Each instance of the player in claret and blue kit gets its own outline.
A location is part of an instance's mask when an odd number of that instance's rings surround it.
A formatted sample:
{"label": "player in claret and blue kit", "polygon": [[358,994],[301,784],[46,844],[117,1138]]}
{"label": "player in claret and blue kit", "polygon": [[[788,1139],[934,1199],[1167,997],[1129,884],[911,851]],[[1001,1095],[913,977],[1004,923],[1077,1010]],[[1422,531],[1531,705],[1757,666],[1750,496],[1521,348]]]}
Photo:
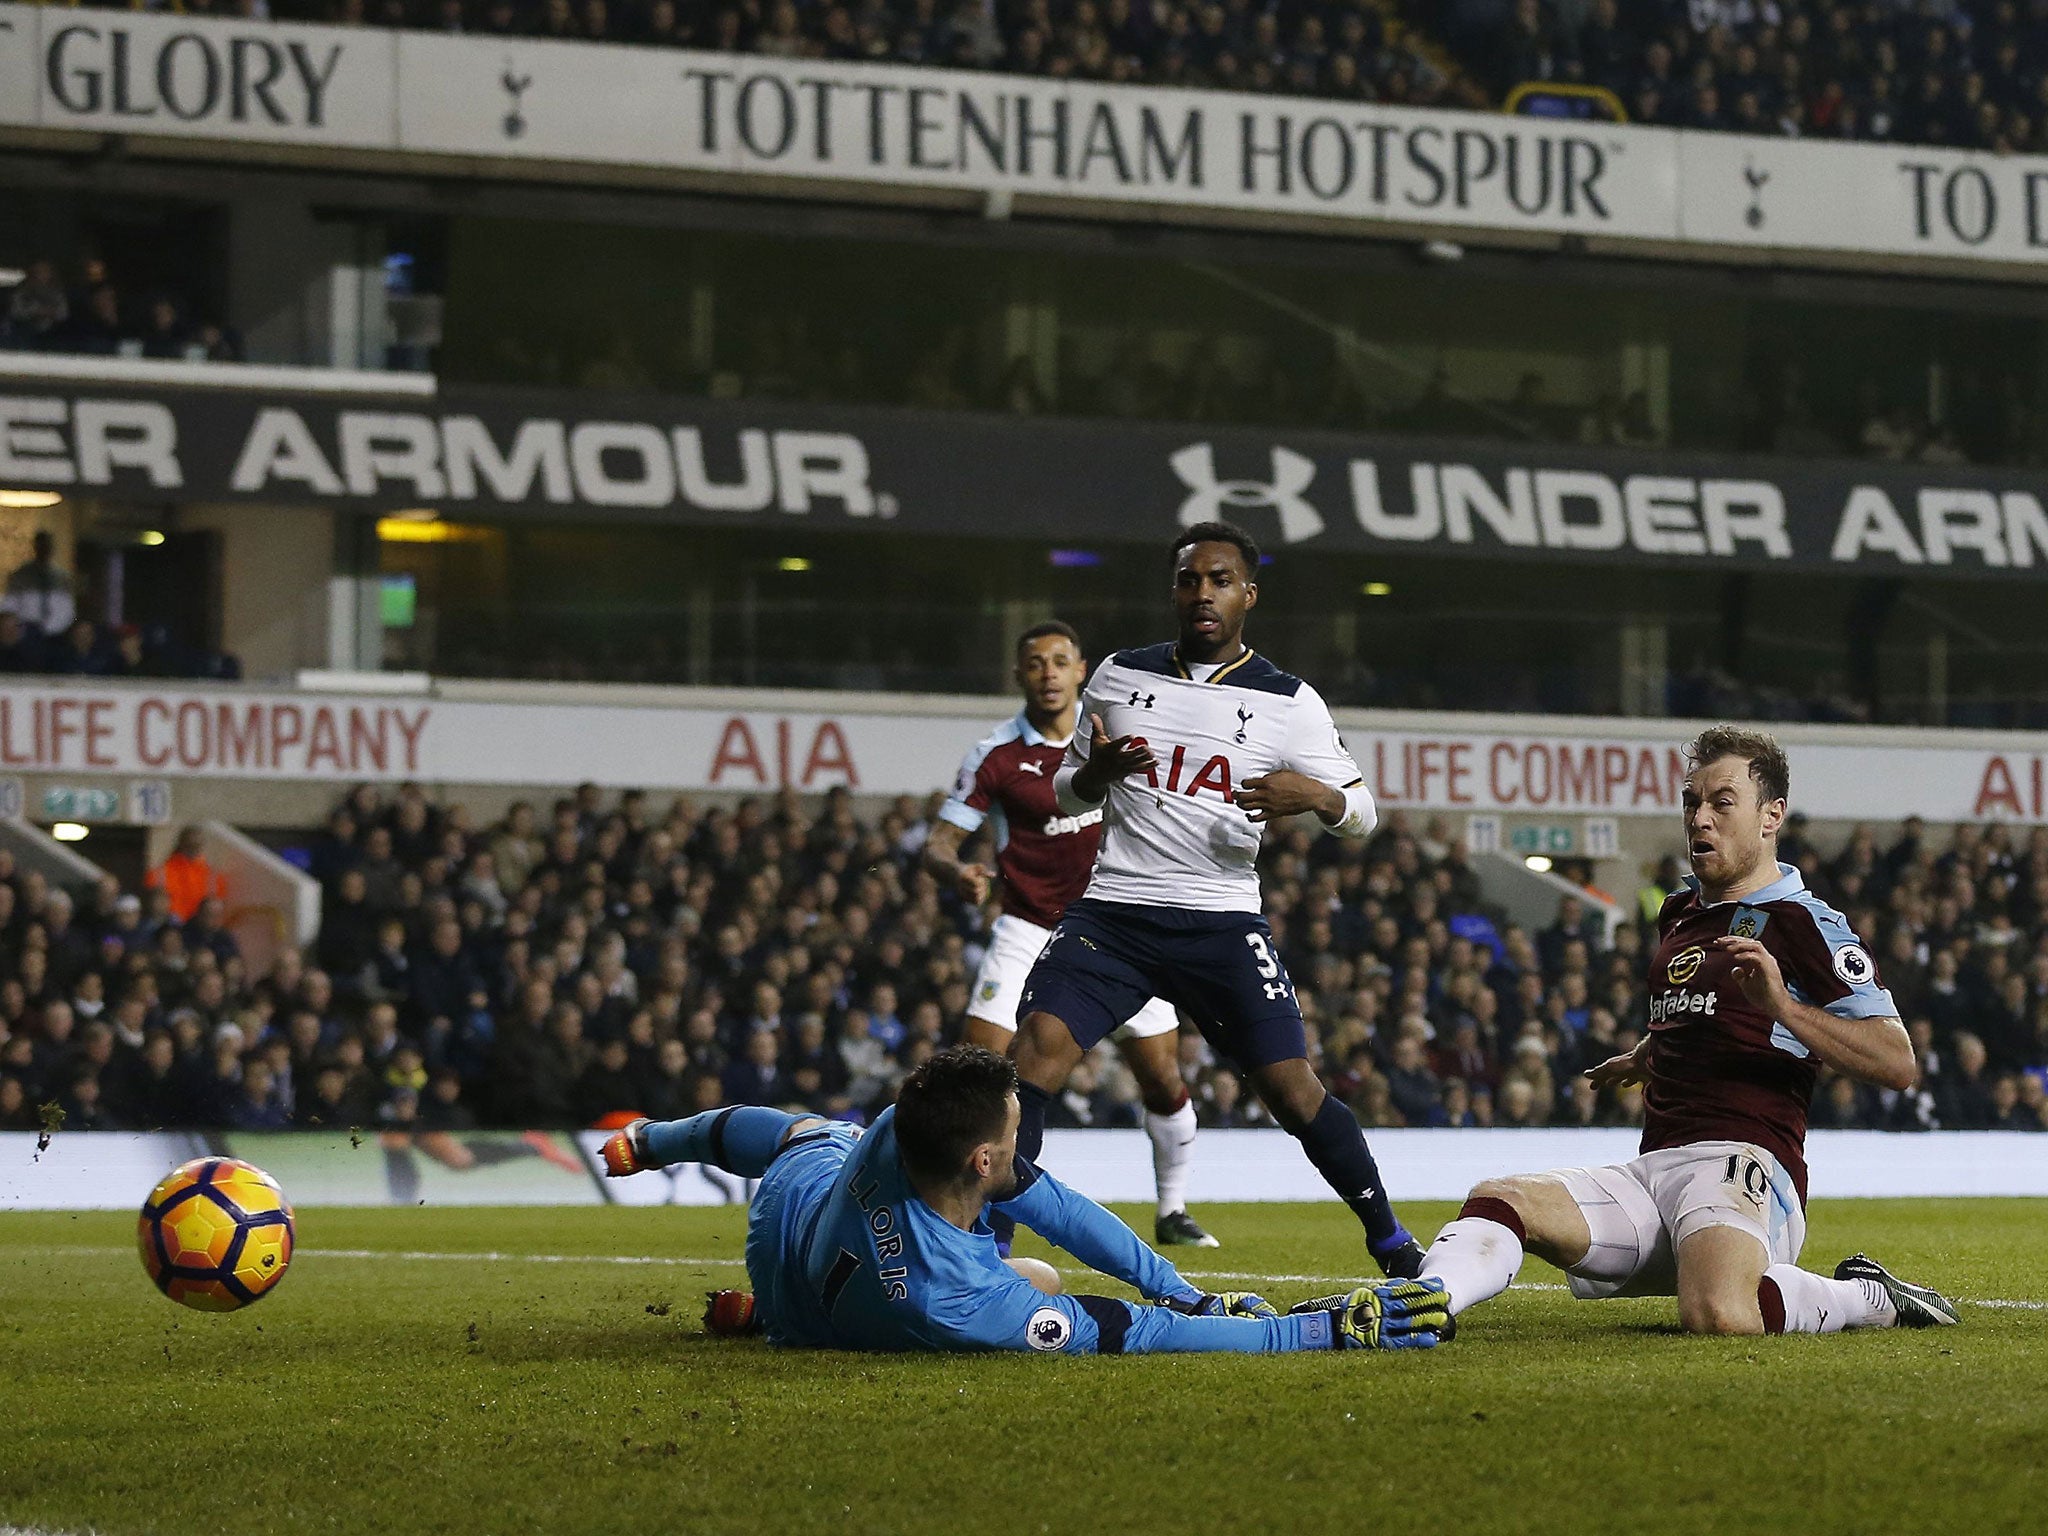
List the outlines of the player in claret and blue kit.
{"label": "player in claret and blue kit", "polygon": [[1575,1296],[1676,1295],[1684,1328],[1709,1334],[1830,1333],[1846,1328],[1951,1325],[1961,1320],[1953,1304],[1933,1290],[1903,1282],[1860,1253],[1841,1262],[1831,1279],[1796,1267],[1805,1235],[1807,1115],[1820,1067],[1885,1088],[1909,1089],[1917,1076],[1913,1048],[1870,954],[1844,919],[1807,890],[1797,869],[1777,861],[1777,839],[1787,813],[1789,766],[1781,747],[1767,734],[1724,726],[1703,732],[1690,747],[1683,817],[1693,874],[1660,910],[1646,1033],[1636,1049],[1590,1070],[1597,1084],[1644,1082],[1645,1122],[1639,1157],[1622,1165],[1493,1179],[1480,1184],[1428,1251],[1422,1272],[1445,1282],[1454,1314],[1506,1290],[1527,1250],[1566,1270]]}
{"label": "player in claret and blue kit", "polygon": [[[620,1177],[681,1161],[709,1162],[732,1174],[761,1180],[749,1216],[746,1258],[756,1317],[772,1344],[879,1351],[1033,1351],[1050,1353],[1281,1352],[1337,1348],[1427,1348],[1449,1327],[1440,1286],[1410,1280],[1362,1288],[1281,1315],[1255,1294],[1199,1292],[1112,1214],[1018,1156],[1016,1074],[1006,1059],[971,1044],[940,1052],[910,1073],[892,1106],[867,1130],[764,1108],[733,1107],[665,1123],[637,1122],[609,1138],[603,1150],[607,1174]],[[998,1255],[986,1214],[993,1205],[1095,1269],[1135,1288],[1150,1304],[1043,1289]]]}
{"label": "player in claret and blue kit", "polygon": [[1243,530],[1221,522],[1188,527],[1171,549],[1178,642],[1119,652],[1104,661],[1086,686],[1082,709],[1089,729],[1076,731],[1054,781],[1060,808],[1070,815],[1102,812],[1103,840],[1084,896],[1069,905],[1026,980],[1012,1052],[1021,1082],[1023,1155],[1037,1157],[1048,1106],[1084,1054],[1155,995],[1187,1012],[1221,1054],[1242,1072],[1280,1125],[1299,1140],[1314,1167],[1364,1222],[1371,1255],[1389,1275],[1414,1276],[1423,1252],[1396,1217],[1356,1118],[1322,1083],[1308,1063],[1303,1015],[1263,915],[1257,864],[1264,823],[1310,812],[1339,837],[1363,839],[1376,824],[1376,806],[1318,693],[1244,645],[1245,617],[1258,601],[1259,547]]}

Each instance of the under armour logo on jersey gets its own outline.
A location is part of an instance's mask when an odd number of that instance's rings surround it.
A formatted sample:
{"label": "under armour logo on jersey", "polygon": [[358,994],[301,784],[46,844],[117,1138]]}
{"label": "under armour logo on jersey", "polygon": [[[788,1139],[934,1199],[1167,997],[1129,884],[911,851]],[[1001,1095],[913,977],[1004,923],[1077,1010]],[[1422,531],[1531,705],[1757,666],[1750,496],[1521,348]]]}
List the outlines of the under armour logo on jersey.
{"label": "under armour logo on jersey", "polygon": [[1131,694],[1128,702],[1130,706],[1135,707],[1141,705],[1148,710],[1154,707],[1156,695],[1152,694],[1143,694],[1134,690]]}
{"label": "under armour logo on jersey", "polygon": [[1235,741],[1241,744],[1246,742],[1247,738],[1246,727],[1254,717],[1253,713],[1240,706],[1236,712],[1240,722],[1240,727],[1234,737]]}
{"label": "under armour logo on jersey", "polygon": [[1227,510],[1269,506],[1278,516],[1283,542],[1292,543],[1312,538],[1324,531],[1324,517],[1302,496],[1317,474],[1314,461],[1296,451],[1277,446],[1271,451],[1272,482],[1217,479],[1212,445],[1203,442],[1178,451],[1168,460],[1175,474],[1192,493],[1179,508],[1178,519],[1183,528],[1223,518]]}
{"label": "under armour logo on jersey", "polygon": [[1263,988],[1266,999],[1275,1001],[1285,999],[1289,994],[1288,984],[1283,980],[1266,982]]}
{"label": "under armour logo on jersey", "polygon": [[1020,771],[1035,776],[1042,777],[1044,770],[1042,764],[1032,761],[1020,761],[1019,766]]}

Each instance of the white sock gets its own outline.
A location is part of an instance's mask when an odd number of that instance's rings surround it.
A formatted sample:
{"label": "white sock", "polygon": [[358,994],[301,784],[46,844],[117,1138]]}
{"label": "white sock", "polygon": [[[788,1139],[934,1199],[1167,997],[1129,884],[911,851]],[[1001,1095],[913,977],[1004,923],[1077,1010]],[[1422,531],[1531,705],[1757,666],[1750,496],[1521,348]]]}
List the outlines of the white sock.
{"label": "white sock", "polygon": [[[1782,1304],[1783,1333],[1831,1333],[1845,1329],[1893,1326],[1896,1321],[1896,1308],[1885,1288],[1872,1280],[1836,1280],[1781,1263],[1767,1268],[1760,1289],[1760,1301],[1765,1290],[1774,1285]],[[1771,1326],[1770,1307],[1766,1304],[1766,1327]]]}
{"label": "white sock", "polygon": [[1485,1216],[1460,1217],[1442,1228],[1423,1259],[1422,1276],[1443,1279],[1449,1294],[1449,1310],[1454,1316],[1467,1308],[1490,1299],[1507,1289],[1518,1271],[1524,1256],[1523,1246],[1510,1228]]}
{"label": "white sock", "polygon": [[1186,1193],[1197,1126],[1195,1109],[1190,1095],[1173,1114],[1163,1116],[1147,1111],[1144,1116],[1145,1129],[1152,1143],[1157,1195],[1157,1214],[1161,1217],[1186,1210]]}

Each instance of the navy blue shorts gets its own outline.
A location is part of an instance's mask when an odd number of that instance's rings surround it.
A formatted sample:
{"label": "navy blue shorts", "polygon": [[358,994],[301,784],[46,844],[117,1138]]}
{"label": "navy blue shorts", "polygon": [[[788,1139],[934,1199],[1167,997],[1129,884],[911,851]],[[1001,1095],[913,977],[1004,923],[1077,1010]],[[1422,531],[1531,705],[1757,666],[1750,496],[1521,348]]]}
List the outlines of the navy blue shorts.
{"label": "navy blue shorts", "polygon": [[1294,989],[1276,950],[1268,924],[1261,914],[1143,906],[1083,898],[1072,903],[1042,950],[1024,985],[1018,1019],[1040,1011],[1059,1017],[1084,1051],[1105,1038],[1156,995],[1191,1015],[1212,1045],[1242,1070],[1306,1056],[1305,1029]]}

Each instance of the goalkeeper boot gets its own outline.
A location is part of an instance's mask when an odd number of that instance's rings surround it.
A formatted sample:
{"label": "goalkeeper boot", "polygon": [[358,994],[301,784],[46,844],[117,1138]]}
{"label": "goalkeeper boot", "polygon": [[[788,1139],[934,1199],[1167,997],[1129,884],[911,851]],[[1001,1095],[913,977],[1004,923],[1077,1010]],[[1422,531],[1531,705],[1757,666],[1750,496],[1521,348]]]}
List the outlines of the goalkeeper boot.
{"label": "goalkeeper boot", "polygon": [[1835,1270],[1834,1279],[1860,1282],[1867,1287],[1875,1286],[1887,1294],[1896,1311],[1896,1326],[1915,1328],[1958,1325],[1962,1320],[1954,1303],[1934,1290],[1899,1280],[1874,1260],[1858,1253],[1842,1261]]}
{"label": "goalkeeper boot", "polygon": [[1212,1249],[1220,1247],[1220,1243],[1193,1220],[1184,1209],[1157,1217],[1155,1224],[1155,1246],[1187,1246]]}
{"label": "goalkeeper boot", "polygon": [[649,1159],[644,1137],[649,1120],[642,1116],[613,1134],[604,1142],[601,1153],[607,1178],[625,1177],[658,1166]]}

